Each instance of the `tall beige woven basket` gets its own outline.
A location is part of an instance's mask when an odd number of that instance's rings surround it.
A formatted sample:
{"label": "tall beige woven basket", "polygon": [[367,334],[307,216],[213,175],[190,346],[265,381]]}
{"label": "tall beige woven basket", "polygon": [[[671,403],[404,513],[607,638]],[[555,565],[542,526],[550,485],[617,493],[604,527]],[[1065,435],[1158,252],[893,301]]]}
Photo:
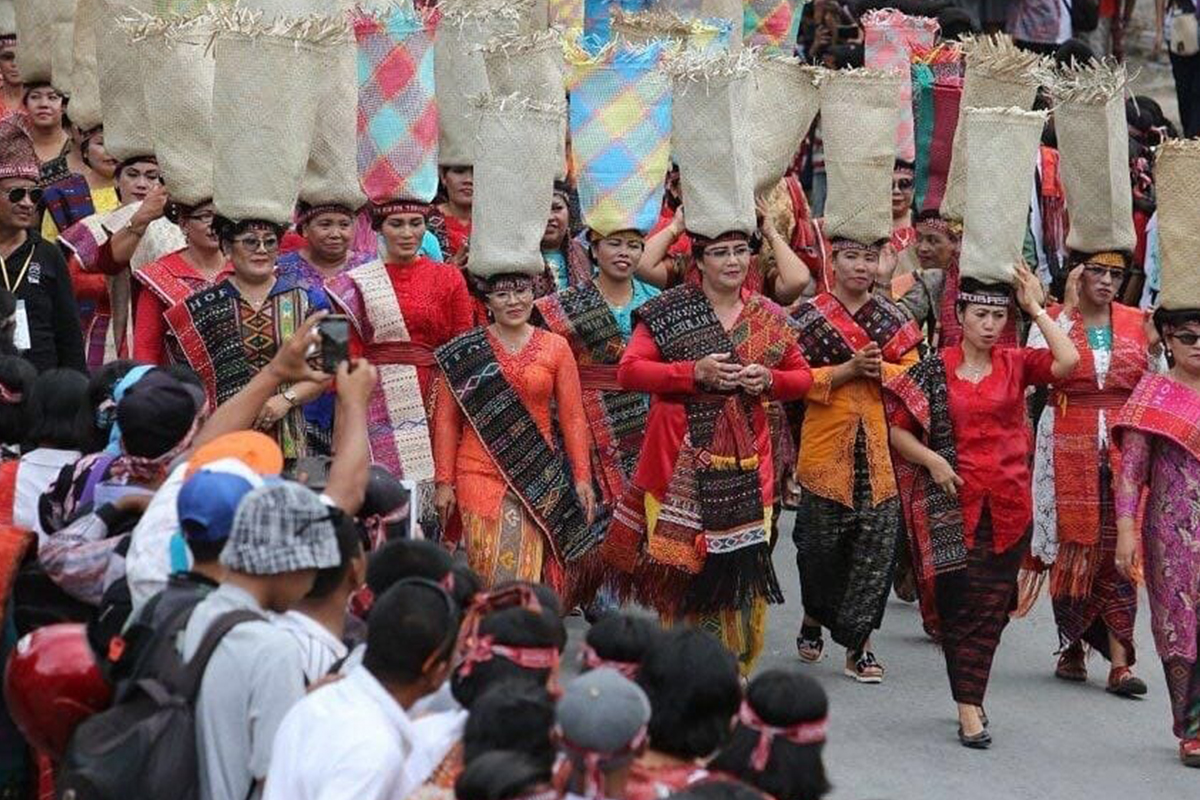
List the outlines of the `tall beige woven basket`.
{"label": "tall beige woven basket", "polygon": [[442,14],[435,40],[435,87],[439,116],[439,165],[473,165],[479,142],[478,129],[479,110],[474,100],[488,92],[488,76],[481,49],[492,37],[519,34],[528,23],[531,0],[446,0],[438,5]]}
{"label": "tall beige woven basket", "polygon": [[312,90],[321,97],[307,166],[300,193],[300,199],[314,205],[335,204],[356,210],[367,202],[358,179],[357,154],[357,51],[350,29],[346,24],[343,39],[331,42],[329,55],[324,70],[316,76]]}
{"label": "tall beige woven basket", "polygon": [[820,97],[828,192],[825,209],[825,231],[828,236],[849,239],[864,245],[874,244],[890,237],[892,231],[891,198],[892,175],[895,158],[895,136],[900,114],[899,108],[901,81],[907,79],[899,73],[856,69],[828,73],[821,78]]}
{"label": "tall beige woven basket", "polygon": [[96,34],[99,15],[105,0],[79,0],[76,22],[73,33],[73,48],[74,62],[71,74],[72,92],[70,100],[70,117],[75,126],[82,131],[88,131],[102,124],[102,119],[96,49]]}
{"label": "tall beige woven basket", "polygon": [[960,270],[961,275],[989,282],[1012,283],[1015,264],[1022,261],[1037,156],[1047,113],[1011,109],[967,109],[964,125],[968,135],[967,157],[971,166],[967,179],[967,196]]}
{"label": "tall beige woven basket", "polygon": [[61,93],[69,97],[73,92],[74,46],[74,31],[77,12],[78,0],[54,0],[56,15],[52,24],[51,83]]}
{"label": "tall beige woven basket", "polygon": [[154,151],[153,141],[149,127],[146,123],[146,108],[141,57],[118,19],[120,15],[128,14],[130,9],[148,12],[154,0],[131,0],[119,3],[109,0],[99,4],[95,21],[97,72],[103,121],[105,132],[105,149],[118,161],[140,156],[152,155]]}
{"label": "tall beige woven basket", "polygon": [[681,186],[687,230],[704,237],[713,238],[730,231],[754,232],[756,225],[754,198],[754,169],[749,146],[748,97],[752,59],[748,51],[710,55],[686,51],[668,61],[667,68],[673,79],[672,140],[674,158],[680,169]]}
{"label": "tall beige woven basket", "polygon": [[514,95],[503,98],[483,97],[476,100],[479,107],[479,154],[475,164],[471,249],[468,266],[473,274],[483,277],[509,273],[540,274],[544,269],[540,246],[553,193],[553,183],[558,166],[555,143],[561,131],[566,110],[565,103],[544,104]]}
{"label": "tall beige woven basket", "polygon": [[212,199],[213,193],[213,149],[212,104],[215,62],[207,49],[213,30],[213,19],[206,15],[189,18],[165,18],[146,15],[138,19],[129,19],[128,29],[143,63],[146,111],[154,148],[167,189],[174,200],[190,206]]}
{"label": "tall beige woven basket", "polygon": [[61,0],[14,0],[16,29],[18,40],[17,61],[24,83],[49,82],[52,76],[53,27]]}
{"label": "tall beige woven basket", "polygon": [[1055,103],[1055,128],[1061,160],[1060,168],[1066,199],[1069,223],[1067,245],[1072,250],[1092,253],[1107,250],[1133,251],[1136,241],[1132,212],[1132,193],[1128,162],[1128,136],[1124,100],[1127,77],[1124,65],[1102,64],[1056,72],[1050,87]]}
{"label": "tall beige woven basket", "polygon": [[820,97],[816,82],[818,71],[793,58],[766,56],[759,59],[755,65],[749,83],[749,140],[753,158],[756,194],[766,194],[782,178],[794,159],[820,106]]}
{"label": "tall beige woven basket", "polygon": [[[517,94],[540,103],[551,104],[565,102],[565,62],[562,38],[557,31],[543,30],[535,33],[491,38],[482,50],[491,95],[500,97]],[[566,119],[564,115],[564,126],[558,139],[558,179],[566,175]]]}
{"label": "tall beige woven basket", "polygon": [[1171,310],[1200,308],[1200,140],[1172,140],[1164,144],[1158,151],[1155,168],[1161,272],[1160,287],[1160,307]]}
{"label": "tall beige woven basket", "polygon": [[947,219],[962,220],[965,211],[968,164],[965,155],[969,137],[964,124],[966,108],[1009,108],[1032,109],[1039,83],[1038,70],[1041,60],[1038,55],[1017,49],[1010,37],[998,35],[970,40],[963,47],[967,64],[947,183],[941,206],[941,215]]}
{"label": "tall beige woven basket", "polygon": [[306,170],[320,97],[312,88],[318,74],[327,68],[331,45],[344,35],[344,19],[325,17],[278,18],[265,23],[261,14],[240,9],[221,9],[216,12],[215,64],[212,120],[214,135],[214,203],[218,214],[234,220],[261,219],[283,224],[290,220]]}

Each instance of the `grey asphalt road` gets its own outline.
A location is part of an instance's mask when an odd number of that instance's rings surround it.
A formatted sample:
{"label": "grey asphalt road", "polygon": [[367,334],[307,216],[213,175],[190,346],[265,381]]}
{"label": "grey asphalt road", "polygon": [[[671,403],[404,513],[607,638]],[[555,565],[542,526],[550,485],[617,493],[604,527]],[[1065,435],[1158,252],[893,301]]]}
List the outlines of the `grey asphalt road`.
{"label": "grey asphalt road", "polygon": [[[1067,684],[1053,678],[1057,637],[1048,598],[1044,596],[1029,617],[1011,622],[999,647],[986,702],[994,743],[990,751],[968,751],[956,742],[956,718],[941,651],[924,636],[917,607],[892,599],[873,643],[876,653],[887,665],[887,678],[881,686],[861,686],[843,675],[844,651],[827,640],[828,657],[818,665],[802,665],[795,656],[794,640],[800,616],[799,587],[791,538],[792,514],[784,515],[775,564],[788,602],[770,609],[767,646],[757,669],[782,668],[804,670],[821,680],[830,698],[830,733],[824,761],[834,788],[831,800],[1200,800],[1200,772],[1180,765],[1161,666],[1154,653],[1147,609],[1140,609],[1136,639],[1142,660],[1137,673],[1149,683],[1149,694],[1145,700],[1123,700],[1103,692],[1108,665],[1097,655],[1089,662],[1090,680],[1086,685]],[[570,619],[573,641],[577,641],[584,624],[578,617]]]}

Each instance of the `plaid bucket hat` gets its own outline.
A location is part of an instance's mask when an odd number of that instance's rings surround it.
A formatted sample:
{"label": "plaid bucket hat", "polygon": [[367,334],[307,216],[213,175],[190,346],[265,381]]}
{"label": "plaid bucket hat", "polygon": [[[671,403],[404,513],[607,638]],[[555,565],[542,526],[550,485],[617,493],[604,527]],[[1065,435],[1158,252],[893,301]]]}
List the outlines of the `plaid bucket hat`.
{"label": "plaid bucket hat", "polygon": [[237,510],[228,542],[221,555],[221,562],[232,570],[251,575],[266,576],[307,569],[321,569],[339,565],[340,559],[333,519],[336,510],[324,504],[314,492],[297,483],[282,481],[255,490],[244,497]]}

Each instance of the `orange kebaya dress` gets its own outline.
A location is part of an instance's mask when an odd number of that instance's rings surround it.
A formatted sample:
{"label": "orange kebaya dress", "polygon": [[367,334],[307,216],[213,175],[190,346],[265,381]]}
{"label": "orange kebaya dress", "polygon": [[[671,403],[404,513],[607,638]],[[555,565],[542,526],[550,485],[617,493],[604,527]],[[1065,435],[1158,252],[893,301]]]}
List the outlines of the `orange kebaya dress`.
{"label": "orange kebaya dress", "polygon": [[[469,564],[489,586],[507,580],[544,581],[560,591],[567,580],[554,541],[559,532],[535,511],[524,482],[507,474],[493,454],[511,429],[490,429],[482,419],[468,418],[446,380],[440,377],[436,389],[434,447],[436,482],[453,486],[462,519]],[[591,482],[590,445],[577,366],[568,342],[562,336],[537,328],[519,352],[511,354],[489,329],[485,334],[503,379],[511,386],[549,449],[556,449],[552,428],[551,401],[556,405],[559,425],[573,483]],[[478,329],[463,336],[478,335]]]}

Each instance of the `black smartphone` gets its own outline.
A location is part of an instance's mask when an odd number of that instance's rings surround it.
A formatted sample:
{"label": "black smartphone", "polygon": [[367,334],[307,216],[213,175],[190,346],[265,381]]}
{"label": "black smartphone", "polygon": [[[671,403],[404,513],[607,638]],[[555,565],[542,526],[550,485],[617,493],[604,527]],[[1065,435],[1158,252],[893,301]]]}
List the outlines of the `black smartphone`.
{"label": "black smartphone", "polygon": [[327,315],[318,324],[318,332],[321,342],[321,369],[328,374],[335,374],[339,364],[349,359],[350,323],[348,317],[341,315]]}
{"label": "black smartphone", "polygon": [[839,42],[853,39],[858,34],[858,27],[854,25],[842,25],[837,28]]}

